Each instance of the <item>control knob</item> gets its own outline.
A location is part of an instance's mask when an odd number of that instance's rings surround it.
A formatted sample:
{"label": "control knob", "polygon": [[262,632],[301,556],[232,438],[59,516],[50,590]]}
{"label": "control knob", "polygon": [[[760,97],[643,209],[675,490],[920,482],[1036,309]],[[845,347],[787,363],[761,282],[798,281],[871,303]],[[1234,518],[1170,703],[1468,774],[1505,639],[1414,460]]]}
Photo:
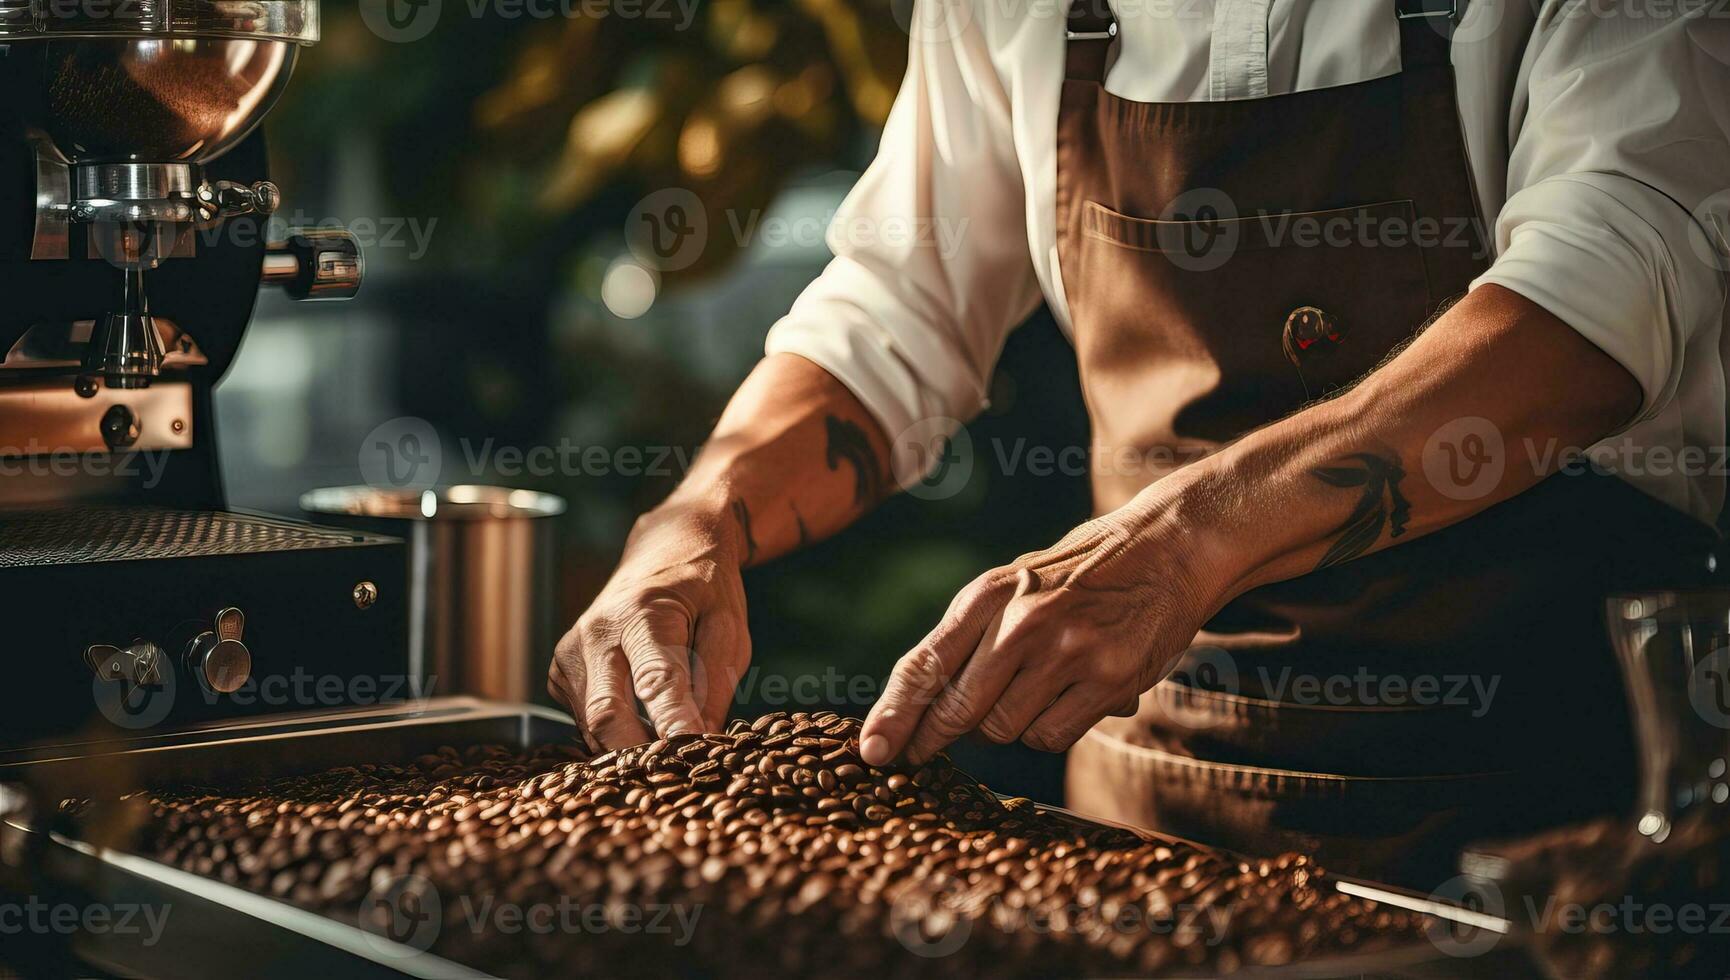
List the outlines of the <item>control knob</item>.
{"label": "control knob", "polygon": [[245,620],[240,609],[229,607],[216,614],[214,630],[201,632],[189,642],[183,656],[184,664],[195,679],[209,691],[220,694],[230,694],[241,688],[251,677],[251,653],[242,640]]}

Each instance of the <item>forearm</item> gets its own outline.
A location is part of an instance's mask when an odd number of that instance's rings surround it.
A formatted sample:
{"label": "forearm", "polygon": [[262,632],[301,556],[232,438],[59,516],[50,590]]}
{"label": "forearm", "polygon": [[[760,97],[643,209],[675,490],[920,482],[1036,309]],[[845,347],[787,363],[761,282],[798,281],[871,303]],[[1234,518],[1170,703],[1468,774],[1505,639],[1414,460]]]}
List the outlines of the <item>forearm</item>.
{"label": "forearm", "polygon": [[1639,386],[1622,367],[1542,308],[1499,286],[1476,289],[1398,354],[1349,391],[1256,431],[1216,454],[1151,487],[1132,504],[1153,526],[1183,527],[1197,546],[1198,573],[1221,602],[1257,586],[1294,577],[1416,538],[1468,518],[1531,487],[1568,461],[1555,452],[1526,452],[1523,447],[1588,446],[1629,419],[1639,406]]}
{"label": "forearm", "polygon": [[736,555],[743,565],[757,564],[838,532],[893,491],[886,436],[858,399],[830,374],[810,361],[791,355],[773,355],[762,361],[736,392],[685,480],[658,510],[692,507],[724,514]]}

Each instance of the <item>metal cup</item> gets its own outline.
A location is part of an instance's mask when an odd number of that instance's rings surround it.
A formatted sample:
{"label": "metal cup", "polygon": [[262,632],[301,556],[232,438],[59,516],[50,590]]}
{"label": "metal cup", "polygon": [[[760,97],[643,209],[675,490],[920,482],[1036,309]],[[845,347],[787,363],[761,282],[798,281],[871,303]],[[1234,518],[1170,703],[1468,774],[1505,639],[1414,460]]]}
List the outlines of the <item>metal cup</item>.
{"label": "metal cup", "polygon": [[1661,843],[1683,813],[1701,807],[1726,804],[1730,794],[1730,662],[1730,589],[1614,596],[1607,601],[1608,629],[1625,677],[1641,758],[1639,832]]}
{"label": "metal cup", "polygon": [[497,487],[466,485],[426,491],[384,489],[360,486],[316,489],[301,496],[300,507],[317,521],[401,537],[408,542],[410,667],[421,694],[468,695],[510,702],[529,701],[544,689],[544,674],[553,643],[553,518],[565,511],[565,501],[550,494]]}

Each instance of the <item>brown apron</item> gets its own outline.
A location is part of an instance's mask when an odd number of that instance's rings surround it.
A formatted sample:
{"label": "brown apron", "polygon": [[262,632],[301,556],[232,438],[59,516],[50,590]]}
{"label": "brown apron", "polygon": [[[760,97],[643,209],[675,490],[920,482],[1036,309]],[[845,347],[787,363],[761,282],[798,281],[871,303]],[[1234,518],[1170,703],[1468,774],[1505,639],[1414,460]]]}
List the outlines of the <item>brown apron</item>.
{"label": "brown apron", "polygon": [[[1688,585],[1704,576],[1710,530],[1611,476],[1558,476],[1463,523],[1384,551],[1246,594],[1212,620],[1172,676],[1144,695],[1136,718],[1105,720],[1070,752],[1069,805],[1097,816],[1263,854],[1305,849],[1336,870],[1428,887],[1451,875],[1458,848],[1474,838],[1514,834],[1629,804],[1635,767],[1624,698],[1601,620],[1601,598],[1620,589]],[[1058,250],[1096,454],[1095,508],[1111,511],[1159,476],[1370,371],[1487,266],[1460,124],[1447,37],[1431,19],[1400,16],[1403,71],[1368,82],[1252,100],[1140,104],[1110,95],[1102,85],[1117,26],[1104,0],[1078,0],[1072,12],[1057,137]],[[1509,440],[1510,465],[1525,465],[1525,447]],[[1417,4],[1387,0],[1390,19]]]}

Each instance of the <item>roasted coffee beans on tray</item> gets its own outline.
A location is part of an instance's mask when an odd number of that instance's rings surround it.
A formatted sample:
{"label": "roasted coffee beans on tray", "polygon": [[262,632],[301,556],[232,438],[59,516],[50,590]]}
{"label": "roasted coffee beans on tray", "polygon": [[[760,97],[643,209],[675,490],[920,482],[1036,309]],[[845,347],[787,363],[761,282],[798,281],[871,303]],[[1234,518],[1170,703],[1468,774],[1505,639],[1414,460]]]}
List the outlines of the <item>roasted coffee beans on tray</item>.
{"label": "roasted coffee beans on tray", "polygon": [[1336,894],[1322,872],[1301,855],[1248,863],[1208,850],[1075,821],[1020,800],[1002,801],[942,758],[920,767],[871,767],[857,755],[858,721],[825,712],[769,715],[719,734],[679,736],[589,759],[552,747],[525,754],[500,746],[443,749],[404,766],[365,765],[272,782],[255,792],[191,789],[154,793],[146,850],[166,862],[351,922],[404,944],[513,976],[682,974],[756,977],[767,973],[1024,975],[1211,974],[1423,944],[1424,918]]}
{"label": "roasted coffee beans on tray", "polygon": [[1730,975],[1730,821],[1722,807],[1700,806],[1677,822],[1660,844],[1640,834],[1628,818],[1602,819],[1482,851],[1497,856],[1506,868],[1495,896],[1554,976],[1592,980],[1619,980],[1631,977],[1718,980]]}

